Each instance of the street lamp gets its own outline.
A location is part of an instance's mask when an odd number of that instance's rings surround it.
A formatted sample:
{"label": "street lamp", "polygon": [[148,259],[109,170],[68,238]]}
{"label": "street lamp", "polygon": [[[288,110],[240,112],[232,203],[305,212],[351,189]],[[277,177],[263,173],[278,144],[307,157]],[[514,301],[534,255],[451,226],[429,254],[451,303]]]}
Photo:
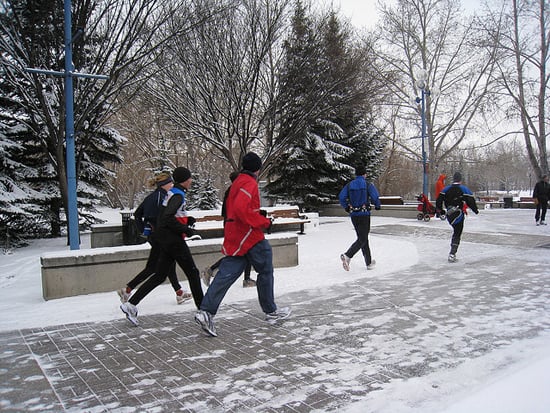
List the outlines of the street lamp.
{"label": "street lamp", "polygon": [[423,176],[423,185],[422,190],[425,195],[429,197],[428,190],[427,162],[426,150],[425,149],[426,129],[425,97],[430,95],[430,91],[427,90],[428,78],[428,72],[424,69],[422,69],[417,72],[417,76],[416,85],[421,91],[421,98],[417,97],[416,100],[417,103],[421,103],[421,111],[422,129],[421,133],[422,143],[422,154]]}

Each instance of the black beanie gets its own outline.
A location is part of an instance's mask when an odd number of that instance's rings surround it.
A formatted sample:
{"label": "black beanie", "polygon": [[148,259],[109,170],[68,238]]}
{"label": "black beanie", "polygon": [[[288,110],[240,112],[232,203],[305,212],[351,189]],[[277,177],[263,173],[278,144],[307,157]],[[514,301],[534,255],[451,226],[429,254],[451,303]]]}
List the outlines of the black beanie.
{"label": "black beanie", "polygon": [[172,174],[173,178],[176,183],[180,183],[184,182],[190,178],[191,178],[191,173],[188,168],[182,167],[179,167],[175,168]]}
{"label": "black beanie", "polygon": [[361,165],[360,165],[355,168],[355,175],[357,176],[361,176],[366,174],[366,170],[365,166]]}
{"label": "black beanie", "polygon": [[453,176],[453,182],[461,182],[462,180],[462,176],[460,172],[455,172]]}
{"label": "black beanie", "polygon": [[262,166],[262,162],[259,156],[253,152],[249,152],[243,157],[242,161],[242,165],[243,169],[252,172],[256,172],[260,170]]}

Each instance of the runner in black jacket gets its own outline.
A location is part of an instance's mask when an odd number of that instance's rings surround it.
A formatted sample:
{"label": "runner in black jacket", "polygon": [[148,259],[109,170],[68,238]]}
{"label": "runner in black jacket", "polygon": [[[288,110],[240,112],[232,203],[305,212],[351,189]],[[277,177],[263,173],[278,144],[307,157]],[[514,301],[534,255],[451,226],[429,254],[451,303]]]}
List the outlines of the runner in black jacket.
{"label": "runner in black jacket", "polygon": [[548,202],[550,197],[550,186],[547,175],[543,175],[540,180],[535,186],[533,193],[533,197],[536,201],[536,213],[535,215],[536,225],[546,225],[545,219],[546,215]]}
{"label": "runner in black jacket", "polygon": [[154,274],[132,295],[128,301],[120,306],[130,322],[137,326],[137,304],[156,287],[164,282],[172,266],[177,262],[184,272],[188,280],[195,304],[199,308],[203,298],[203,293],[198,270],[185,240],[187,236],[193,236],[195,232],[193,228],[195,219],[187,215],[185,195],[192,182],[191,173],[186,167],[176,167],[173,172],[174,186],[168,193],[167,197],[163,203],[154,236],[159,244],[161,249],[159,258]]}
{"label": "runner in black jacket", "polygon": [[[164,172],[157,175],[154,180],[154,184],[157,186],[156,190],[149,194],[138,207],[134,213],[135,221],[137,227],[140,233],[146,235],[151,248],[145,268],[132,279],[128,282],[126,287],[117,291],[122,303],[128,302],[131,292],[154,273],[161,251],[160,246],[153,235],[156,225],[162,203],[167,195],[167,193],[173,186],[173,181],[171,175]],[[187,291],[183,290],[176,275],[175,266],[175,261],[168,273],[168,277],[173,288],[176,293],[176,300],[177,304],[182,304],[193,296]]]}
{"label": "runner in black jacket", "polygon": [[[436,213],[440,214],[445,213],[449,223],[453,228],[453,233],[451,241],[451,247],[448,259],[449,262],[457,262],[456,254],[460,243],[461,235],[463,231],[465,215],[463,207],[465,203],[475,214],[479,213],[473,194],[469,188],[462,184],[462,176],[460,172],[456,172],[453,176],[453,183],[442,190],[439,195],[436,201]],[[443,204],[445,204],[446,211],[443,210]]]}

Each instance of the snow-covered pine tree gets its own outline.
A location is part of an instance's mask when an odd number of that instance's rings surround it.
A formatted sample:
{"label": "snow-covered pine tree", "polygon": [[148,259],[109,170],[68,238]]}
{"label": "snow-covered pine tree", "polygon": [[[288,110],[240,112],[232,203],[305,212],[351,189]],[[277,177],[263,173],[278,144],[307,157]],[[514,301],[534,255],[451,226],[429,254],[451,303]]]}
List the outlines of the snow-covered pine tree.
{"label": "snow-covered pine tree", "polygon": [[209,175],[205,175],[199,172],[200,173],[193,174],[193,180],[192,185],[187,195],[187,201],[186,210],[207,210],[218,209],[221,205],[218,194],[219,190],[214,187],[213,180]]}
{"label": "snow-covered pine tree", "polygon": [[[21,63],[17,57],[10,54],[10,50],[16,49],[23,51],[27,42],[32,41],[33,33],[44,29],[40,22],[31,20],[28,15],[29,10],[22,7],[22,17],[31,27],[26,31],[19,33],[9,32],[14,26],[12,8],[7,7],[0,10],[0,39],[3,45],[8,42],[11,47],[2,47],[0,63],[0,144],[2,148],[0,158],[0,175],[2,199],[0,203],[0,237],[4,240],[9,237],[12,241],[22,237],[37,237],[52,233],[49,226],[58,224],[52,216],[52,204],[59,195],[52,185],[53,175],[49,156],[44,156],[44,123],[35,111],[26,109],[30,106],[34,108],[40,107],[41,101],[34,92],[32,81],[21,72]],[[43,96],[47,98],[51,96],[54,79],[50,79],[42,85]],[[36,56],[36,65],[42,64],[43,59],[50,55],[49,50],[45,48],[43,54]],[[51,30],[43,33],[42,40],[50,39],[52,35]],[[44,44],[37,40],[37,48]],[[51,5],[42,5],[43,9],[47,8]],[[18,89],[25,92],[18,94]],[[52,20],[50,24],[58,23]]]}
{"label": "snow-covered pine tree", "polygon": [[350,131],[346,139],[346,147],[354,149],[349,152],[344,161],[349,167],[346,174],[344,176],[346,181],[354,177],[354,168],[358,165],[365,165],[367,172],[367,178],[371,181],[377,178],[381,172],[381,168],[384,160],[384,150],[387,140],[383,130],[377,127],[372,119],[368,119],[358,115],[358,119]]}
{"label": "snow-covered pine tree", "polygon": [[292,142],[286,153],[275,161],[270,174],[268,183],[265,188],[271,198],[295,203],[304,208],[312,207],[318,203],[317,186],[319,175],[325,175],[324,143],[317,133],[311,133],[311,127],[325,110],[326,97],[320,81],[324,69],[321,65],[319,42],[314,25],[301,1],[297,1],[292,20],[292,30],[284,45],[285,51],[285,62],[280,78],[281,125],[279,133],[283,139]]}
{"label": "snow-covered pine tree", "polygon": [[[315,25],[298,2],[293,20],[293,31],[285,45],[286,67],[282,75],[281,95],[287,104],[282,125],[293,125],[287,132],[295,134],[292,147],[284,157],[278,159],[270,175],[270,181],[266,187],[270,197],[298,204],[305,209],[316,209],[319,205],[334,201],[341,187],[358,161],[365,162],[370,161],[370,154],[364,146],[365,135],[357,131],[369,132],[362,127],[363,118],[356,113],[366,113],[368,109],[368,95],[363,88],[361,59],[349,45],[349,34],[342,29],[334,12],[330,13],[326,20]],[[296,113],[308,112],[311,116],[300,118],[304,123],[301,128],[297,128]],[[372,170],[376,170],[382,159],[370,164]]]}
{"label": "snow-covered pine tree", "polygon": [[[25,245],[24,237],[33,236],[38,237],[48,234],[49,223],[44,212],[48,203],[48,196],[33,189],[29,183],[39,175],[37,168],[29,165],[34,157],[20,144],[9,137],[13,135],[25,135],[25,128],[11,127],[5,123],[2,115],[0,115],[0,245],[8,250],[13,247]],[[26,159],[28,164],[23,164],[18,159]],[[24,152],[28,156],[23,156]]]}

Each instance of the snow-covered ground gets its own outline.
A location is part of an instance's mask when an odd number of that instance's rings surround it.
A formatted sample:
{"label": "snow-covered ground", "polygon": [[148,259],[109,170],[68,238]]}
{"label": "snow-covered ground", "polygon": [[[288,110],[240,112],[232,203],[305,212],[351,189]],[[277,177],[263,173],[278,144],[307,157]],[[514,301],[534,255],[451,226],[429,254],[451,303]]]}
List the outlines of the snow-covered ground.
{"label": "snow-covered ground", "polygon": [[[374,411],[395,412],[480,412],[489,413],[550,412],[550,331],[546,331],[538,337],[517,342],[466,362],[455,368],[404,381],[394,380],[384,390],[384,399],[376,391],[372,399],[364,401]],[[4,331],[77,322],[92,322],[122,318],[118,305],[116,293],[102,293],[47,301],[43,301],[40,271],[40,255],[44,253],[67,250],[66,239],[34,240],[30,246],[0,255],[0,278],[2,282],[0,293],[0,331]],[[348,218],[320,218],[323,225],[300,238],[300,265],[294,268],[278,269],[276,273],[276,295],[309,289],[312,285],[328,287],[365,276],[363,271],[351,271],[343,278],[338,255],[354,238]],[[470,214],[467,219],[465,232],[530,234],[547,236],[550,244],[550,226],[535,227],[532,210],[484,210],[477,216]],[[378,264],[375,271],[369,272],[369,276],[381,276],[403,270],[430,258],[420,255],[416,244],[405,238],[376,236],[372,234],[371,243]],[[178,312],[170,285],[163,285],[157,289],[140,304],[140,314]],[[434,220],[428,223],[405,219],[373,217],[373,226],[393,224],[449,229],[445,222]],[[256,298],[255,289],[244,289],[236,284],[223,301],[227,303]],[[428,393],[418,391],[444,383],[456,383],[447,387],[446,392]],[[120,214],[116,211],[105,211],[103,217],[113,222],[120,222]],[[366,411],[360,402],[349,407],[348,412]],[[550,264],[548,249],[541,249],[543,264]],[[448,246],[447,241],[441,247],[441,260],[445,259]],[[83,235],[82,249],[89,247],[89,235]],[[461,251],[475,254],[475,248],[461,247]],[[394,259],[394,251],[399,251],[399,260]],[[326,267],[333,265],[335,270],[326,271]],[[356,258],[351,265],[361,259]],[[547,274],[550,281],[550,268]]]}

